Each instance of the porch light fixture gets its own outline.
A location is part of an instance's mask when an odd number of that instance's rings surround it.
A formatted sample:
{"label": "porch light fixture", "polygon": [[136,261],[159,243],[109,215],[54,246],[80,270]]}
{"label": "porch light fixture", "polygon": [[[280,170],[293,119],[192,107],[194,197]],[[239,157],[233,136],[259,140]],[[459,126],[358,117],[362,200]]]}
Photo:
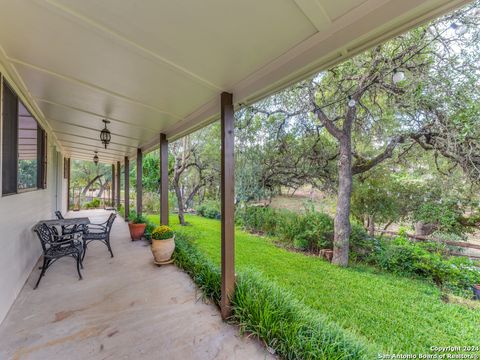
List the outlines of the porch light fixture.
{"label": "porch light fixture", "polygon": [[404,72],[399,70],[395,70],[395,71],[392,78],[394,84],[396,84],[404,80],[405,78],[405,74]]}
{"label": "porch light fixture", "polygon": [[107,148],[107,146],[110,142],[111,138],[111,134],[109,130],[107,128],[107,123],[108,125],[110,123],[111,122],[105,119],[104,119],[102,120],[105,124],[105,126],[103,130],[102,128],[100,135],[100,139],[102,143],[105,147],[106,150]]}
{"label": "porch light fixture", "polygon": [[96,164],[94,165],[98,165],[99,161],[98,152],[96,151],[94,152],[95,154],[93,158],[93,162]]}

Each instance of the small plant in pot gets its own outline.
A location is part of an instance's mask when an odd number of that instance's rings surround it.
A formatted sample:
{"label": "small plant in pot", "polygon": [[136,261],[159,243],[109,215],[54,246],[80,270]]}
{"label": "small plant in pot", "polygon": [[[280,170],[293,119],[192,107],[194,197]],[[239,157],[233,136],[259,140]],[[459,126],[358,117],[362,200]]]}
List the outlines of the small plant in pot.
{"label": "small plant in pot", "polygon": [[171,258],[175,248],[174,236],[175,237],[173,230],[169,226],[162,225],[155,228],[151,234],[152,242],[151,247],[152,253],[154,257],[154,263],[158,265],[162,265],[172,263],[173,261]]}
{"label": "small plant in pot", "polygon": [[128,224],[132,242],[133,241],[136,240],[140,240],[144,234],[147,223],[147,219],[143,216],[141,215],[137,215],[132,218],[132,219]]}

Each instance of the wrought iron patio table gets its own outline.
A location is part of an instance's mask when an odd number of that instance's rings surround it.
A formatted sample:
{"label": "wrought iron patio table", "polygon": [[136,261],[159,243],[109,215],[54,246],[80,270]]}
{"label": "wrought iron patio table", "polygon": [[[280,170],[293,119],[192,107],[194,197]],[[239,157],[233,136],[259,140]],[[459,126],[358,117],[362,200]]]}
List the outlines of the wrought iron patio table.
{"label": "wrought iron patio table", "polygon": [[63,226],[82,225],[86,225],[90,224],[90,221],[88,217],[80,217],[76,218],[57,219],[47,220],[42,220],[37,223],[37,224],[44,223],[48,226]]}

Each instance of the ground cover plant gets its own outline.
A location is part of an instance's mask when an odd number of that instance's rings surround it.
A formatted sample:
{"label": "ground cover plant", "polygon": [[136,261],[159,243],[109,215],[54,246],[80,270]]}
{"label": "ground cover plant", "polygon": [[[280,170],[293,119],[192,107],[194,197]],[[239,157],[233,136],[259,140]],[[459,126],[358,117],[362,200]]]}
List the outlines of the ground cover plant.
{"label": "ground cover plant", "polygon": [[[287,359],[368,359],[374,356],[374,349],[368,346],[352,334],[337,325],[290,295],[287,291],[268,281],[254,271],[248,270],[237,274],[236,290],[232,301],[233,313],[229,321],[234,322],[239,325],[242,333],[246,332],[251,336],[256,336],[264,342],[275,354]],[[205,296],[209,298],[219,305],[220,299],[220,272],[218,267],[196,247],[189,235],[180,233],[176,240],[175,263],[190,274]]]}
{"label": "ground cover plant", "polygon": [[[353,266],[349,268],[336,267],[316,257],[290,252],[277,246],[268,238],[247,233],[237,229],[236,234],[236,261],[237,271],[255,270],[264,278],[279,287],[291,293],[294,298],[326,318],[363,339],[373,347],[386,352],[428,352],[431,346],[442,344],[480,344],[480,334],[477,327],[480,322],[480,311],[456,304],[442,302],[441,292],[434,284],[393,274],[383,273],[367,266]],[[187,234],[195,239],[195,246],[209,259],[218,266],[220,258],[220,221],[187,215],[187,219],[191,226],[180,227],[177,220],[171,217],[171,223],[177,234]],[[158,222],[157,216],[152,216],[149,220]]]}
{"label": "ground cover plant", "polygon": [[[471,297],[472,293],[471,289],[473,285],[480,283],[480,272],[478,265],[468,258],[448,257],[447,247],[439,243],[429,242],[421,243],[408,239],[405,234],[392,238],[378,238],[369,236],[362,226],[354,223],[350,237],[350,244],[351,260],[369,264],[386,271],[406,276],[423,278],[433,282],[442,289],[466,297]],[[237,223],[249,231],[262,233],[274,236],[283,245],[312,253],[317,255],[319,249],[333,249],[333,220],[329,215],[315,211],[311,209],[301,212],[295,212],[284,210],[275,210],[268,207],[255,206],[253,207],[244,207],[237,212]]]}

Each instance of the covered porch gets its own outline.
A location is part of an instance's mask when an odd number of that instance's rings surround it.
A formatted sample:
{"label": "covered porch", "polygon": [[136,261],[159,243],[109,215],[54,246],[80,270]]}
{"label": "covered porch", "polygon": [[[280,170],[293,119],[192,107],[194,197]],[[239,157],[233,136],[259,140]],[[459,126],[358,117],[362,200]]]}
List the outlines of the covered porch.
{"label": "covered porch", "polygon": [[[83,280],[79,281],[72,258],[62,258],[48,270],[37,290],[32,290],[40,271],[35,267],[0,328],[0,359],[157,359],[259,359],[270,358],[266,349],[255,340],[240,336],[236,328],[223,322],[217,308],[202,301],[202,296],[188,275],[173,265],[158,267],[153,264],[150,250],[144,241],[131,242],[126,222],[118,216],[113,226],[111,243],[115,257],[111,259],[103,243],[91,244],[84,261]],[[103,210],[86,210],[78,212],[68,212],[67,217],[88,216],[92,222],[98,223],[106,220],[110,212]]]}

